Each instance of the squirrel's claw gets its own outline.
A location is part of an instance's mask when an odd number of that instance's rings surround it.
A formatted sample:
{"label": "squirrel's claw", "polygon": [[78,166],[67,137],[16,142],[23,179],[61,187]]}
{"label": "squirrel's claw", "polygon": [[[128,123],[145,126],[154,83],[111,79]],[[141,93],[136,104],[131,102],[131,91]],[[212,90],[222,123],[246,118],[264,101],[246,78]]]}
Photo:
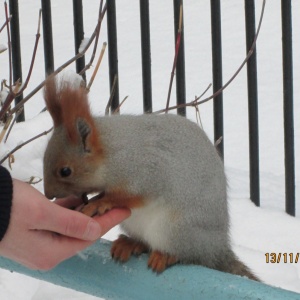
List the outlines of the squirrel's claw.
{"label": "squirrel's claw", "polygon": [[92,217],[96,215],[102,215],[113,208],[113,204],[109,201],[105,201],[104,194],[105,193],[99,193],[101,194],[95,196],[89,200],[88,199],[87,195],[85,194],[82,195],[82,198],[85,204],[81,209],[80,211],[86,215]]}
{"label": "squirrel's claw", "polygon": [[111,254],[114,259],[122,262],[126,262],[130,257],[132,255],[133,255],[137,256],[141,254],[149,251],[149,248],[143,243],[130,238],[125,235],[120,235],[118,239],[113,242],[111,249]]}
{"label": "squirrel's claw", "polygon": [[179,261],[178,260],[175,256],[167,254],[168,253],[163,253],[159,251],[152,251],[149,258],[148,263],[148,267],[152,269],[155,272],[159,273],[163,272],[166,268],[177,263]]}

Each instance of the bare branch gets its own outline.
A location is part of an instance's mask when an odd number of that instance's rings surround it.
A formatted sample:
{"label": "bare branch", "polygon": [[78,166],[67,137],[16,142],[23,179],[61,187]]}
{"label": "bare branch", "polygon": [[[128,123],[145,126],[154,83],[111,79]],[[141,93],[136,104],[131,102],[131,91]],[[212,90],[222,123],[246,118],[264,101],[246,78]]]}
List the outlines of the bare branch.
{"label": "bare branch", "polygon": [[6,155],[0,160],[0,164],[1,164],[14,153],[18,150],[24,146],[37,139],[44,135],[46,135],[50,132],[52,131],[53,127],[52,128],[39,134],[36,136],[24,142],[17,146]]}
{"label": "bare branch", "polygon": [[3,138],[4,137],[6,132],[8,129],[12,119],[12,116],[10,116],[6,121],[2,130],[0,134],[0,143],[2,142]]}
{"label": "bare branch", "polygon": [[89,82],[86,88],[88,92],[90,89],[91,85],[92,85],[97,73],[103,57],[104,55],[104,54],[107,44],[108,43],[104,42],[98,59],[96,66]]}
{"label": "bare branch", "polygon": [[33,185],[37,184],[43,180],[42,178],[34,176],[31,176],[27,182],[28,184]]}
{"label": "bare branch", "polygon": [[79,75],[81,75],[87,70],[91,67],[92,64],[95,57],[96,52],[98,44],[98,41],[100,33],[101,28],[102,20],[103,19],[107,9],[107,5],[105,4],[104,8],[102,9],[103,4],[103,0],[101,0],[100,4],[98,20],[101,20],[98,27],[97,26],[97,30],[94,47],[89,63],[79,72]]}
{"label": "bare branch", "polygon": [[[104,14],[106,11],[106,5],[103,9],[103,13],[101,14],[101,18],[99,19],[95,29],[93,33],[88,42],[82,50],[82,51],[78,53],[69,60],[63,64],[52,73],[51,76],[54,76],[58,74],[68,66],[81,57],[85,54],[94,40],[97,34],[99,28],[103,19]],[[46,79],[43,81],[12,109],[11,110],[10,114],[12,114],[19,110],[21,106],[22,106],[34,95],[45,85]],[[1,119],[4,113],[3,113],[1,109],[0,114],[0,119]]]}
{"label": "bare branch", "polygon": [[11,15],[8,19],[8,20],[5,21],[3,25],[2,25],[0,29],[0,34],[2,31],[5,27],[6,26],[8,26],[8,22],[9,23],[11,19]]}
{"label": "bare branch", "polygon": [[38,27],[36,35],[36,39],[34,48],[33,52],[30,66],[28,74],[24,83],[21,89],[16,96],[16,97],[23,92],[26,88],[30,79],[32,73],[37,51],[40,35],[40,31],[41,17],[42,11],[41,8],[39,12]]}
{"label": "bare branch", "polygon": [[119,113],[121,107],[127,99],[128,97],[127,95],[121,102],[117,108],[113,111],[113,114],[115,114]]}
{"label": "bare branch", "polygon": [[[9,128],[7,132],[7,134],[5,138],[4,142],[5,144],[10,134],[12,129],[15,124],[17,119],[24,109],[24,107],[21,107],[19,111],[17,111],[14,119]],[[9,118],[12,118],[12,116],[11,114]]]}
{"label": "bare branch", "polygon": [[[256,46],[257,38],[258,38],[262,22],[265,8],[265,0],[263,0],[262,9],[259,22],[255,36],[251,47],[248,52],[246,57],[240,66],[230,79],[227,81],[225,85],[213,94],[210,96],[202,100],[200,100],[201,96],[198,97],[194,100],[188,103],[174,106],[168,108],[168,110],[172,110],[177,109],[183,107],[193,106],[202,104],[214,98],[224,91],[237,76],[248,61],[252,54]],[[153,113],[162,113],[166,112],[166,108],[155,112]]]}
{"label": "bare branch", "polygon": [[[12,55],[11,44],[10,31],[9,26],[6,26],[7,30],[7,38],[8,46],[9,64],[9,83],[10,93],[12,92],[11,88],[12,84]],[[7,3],[5,0],[4,4],[5,14],[6,19],[6,23],[8,23],[11,17],[8,16],[8,10]]]}
{"label": "bare branch", "polygon": [[[9,86],[8,86],[10,91],[0,112],[0,119],[2,119],[5,113],[6,113],[10,106],[13,100],[24,91],[27,86],[31,76],[36,55],[36,53],[40,36],[40,32],[41,14],[41,9],[39,12],[39,16],[38,27],[37,31],[35,44],[32,56],[31,64],[29,70],[26,80],[21,89],[20,89],[16,92],[12,90],[11,77],[11,73],[12,73],[11,69],[12,67],[10,63],[10,81]],[[11,57],[11,47],[9,47],[9,53],[10,51],[9,57]],[[9,46],[10,44],[10,39],[8,42]],[[17,85],[18,81],[17,83],[14,85]]]}
{"label": "bare branch", "polygon": [[15,161],[15,158],[13,154],[10,154],[8,158],[8,164],[11,171],[12,169],[12,165]]}
{"label": "bare branch", "polygon": [[175,54],[173,64],[170,80],[169,85],[167,100],[165,112],[166,113],[168,112],[169,108],[171,94],[173,82],[174,79],[176,66],[178,57],[179,49],[181,41],[182,27],[182,19],[183,7],[181,2],[180,9],[179,22],[179,26],[177,34],[175,50]]}
{"label": "bare branch", "polygon": [[108,115],[109,113],[109,109],[111,105],[111,103],[115,93],[117,80],[118,80],[118,76],[116,75],[115,74],[114,79],[112,87],[111,94],[106,107],[105,111],[105,115]]}

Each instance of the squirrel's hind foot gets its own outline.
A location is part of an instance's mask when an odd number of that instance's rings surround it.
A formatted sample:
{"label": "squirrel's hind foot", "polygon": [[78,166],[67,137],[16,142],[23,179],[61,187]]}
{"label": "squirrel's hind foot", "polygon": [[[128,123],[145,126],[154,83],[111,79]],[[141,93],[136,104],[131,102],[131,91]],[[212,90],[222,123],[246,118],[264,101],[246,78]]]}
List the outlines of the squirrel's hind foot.
{"label": "squirrel's hind foot", "polygon": [[149,258],[148,263],[148,267],[152,269],[155,272],[160,273],[164,271],[167,268],[177,263],[178,263],[179,260],[174,256],[166,253],[163,253],[159,251],[152,251]]}
{"label": "squirrel's hind foot", "polygon": [[111,254],[114,259],[122,262],[126,262],[130,257],[132,255],[133,255],[137,256],[142,254],[143,253],[149,252],[149,248],[143,243],[139,241],[137,241],[124,235],[120,235],[118,239],[113,242],[111,249]]}

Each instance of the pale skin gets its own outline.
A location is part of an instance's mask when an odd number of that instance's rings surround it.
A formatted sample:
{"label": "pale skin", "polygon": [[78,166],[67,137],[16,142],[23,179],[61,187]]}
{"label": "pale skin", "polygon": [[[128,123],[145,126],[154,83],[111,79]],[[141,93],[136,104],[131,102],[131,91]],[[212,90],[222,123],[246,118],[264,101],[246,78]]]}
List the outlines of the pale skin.
{"label": "pale skin", "polygon": [[58,199],[54,202],[49,201],[46,197],[34,188],[27,184],[15,179],[13,181],[13,197],[10,223],[7,231],[4,237],[0,243],[0,255],[18,262],[31,269],[46,270],[52,269],[61,262],[75,255],[80,251],[91,245],[113,227],[121,222],[130,216],[130,210],[126,209],[114,209],[101,216],[89,217],[77,211],[68,209],[80,205],[80,199],[73,197]]}

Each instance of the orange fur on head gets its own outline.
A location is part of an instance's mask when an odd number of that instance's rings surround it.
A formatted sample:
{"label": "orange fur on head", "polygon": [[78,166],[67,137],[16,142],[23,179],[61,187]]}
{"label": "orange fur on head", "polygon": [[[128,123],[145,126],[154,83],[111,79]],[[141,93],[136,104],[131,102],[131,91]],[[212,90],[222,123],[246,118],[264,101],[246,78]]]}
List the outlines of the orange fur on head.
{"label": "orange fur on head", "polygon": [[88,125],[91,131],[90,131],[88,139],[89,144],[96,150],[95,147],[99,151],[101,147],[98,134],[94,122],[94,120],[91,114],[88,101],[87,93],[85,89],[81,87],[74,88],[70,84],[62,82],[59,86],[54,77],[51,76],[46,82],[44,92],[44,96],[47,108],[54,122],[54,127],[63,126],[66,128],[70,142],[74,144],[80,142],[80,136],[77,127],[77,121],[80,119],[84,120]]}
{"label": "orange fur on head", "polygon": [[57,91],[56,81],[54,77],[50,76],[46,81],[44,91],[44,97],[46,105],[47,108],[52,118],[54,123],[54,127],[57,127],[62,124],[62,114],[60,102],[59,95]]}

